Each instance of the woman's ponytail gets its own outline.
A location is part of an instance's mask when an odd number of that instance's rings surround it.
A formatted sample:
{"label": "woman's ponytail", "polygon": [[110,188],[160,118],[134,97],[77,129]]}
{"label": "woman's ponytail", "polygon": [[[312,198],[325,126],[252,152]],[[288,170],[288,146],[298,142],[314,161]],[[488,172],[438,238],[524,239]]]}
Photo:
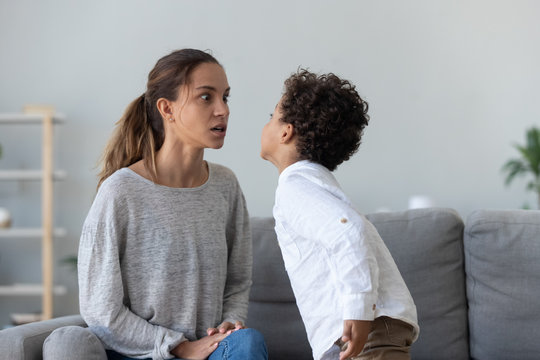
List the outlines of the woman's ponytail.
{"label": "woman's ponytail", "polygon": [[[150,169],[153,176],[155,176],[156,169],[155,162],[156,142],[156,135],[152,127],[148,117],[148,108],[144,93],[130,103],[122,117],[117,123],[113,134],[106,147],[101,160],[101,169],[99,176],[98,188],[103,182],[108,177],[121,168],[129,166],[142,159],[145,159],[145,165]],[[162,138],[160,142],[159,147],[162,143]]]}

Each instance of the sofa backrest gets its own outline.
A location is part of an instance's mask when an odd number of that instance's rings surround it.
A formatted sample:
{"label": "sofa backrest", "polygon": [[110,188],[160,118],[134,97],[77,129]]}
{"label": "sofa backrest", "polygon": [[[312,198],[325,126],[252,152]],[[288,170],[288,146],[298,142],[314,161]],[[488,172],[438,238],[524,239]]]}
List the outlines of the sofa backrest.
{"label": "sofa backrest", "polygon": [[[411,350],[413,359],[469,359],[468,337],[463,250],[463,222],[454,210],[447,209],[419,209],[400,212],[369,214],[368,219],[375,225],[393,256],[416,303],[420,328],[420,337]],[[274,222],[271,217],[251,219],[253,242],[253,283],[249,306],[248,325],[256,328],[263,333],[268,346],[270,359],[312,359],[311,352],[284,266],[274,230]]]}
{"label": "sofa backrest", "polygon": [[503,360],[518,359],[540,359],[540,211],[522,210],[499,211],[495,210],[479,210],[468,215],[464,238],[468,295],[471,357],[475,359]]}
{"label": "sofa backrest", "polygon": [[374,224],[391,253],[411,293],[417,307],[420,335],[417,341],[411,348],[412,359],[469,359],[466,289],[464,269],[463,234],[464,224],[459,215],[452,209],[432,208],[411,210],[399,212],[368,214],[368,219]]}
{"label": "sofa backrest", "polygon": [[313,359],[311,350],[306,333],[284,265],[274,229],[274,219],[270,217],[257,218],[253,217],[251,221],[251,227],[253,242],[253,284],[251,289],[247,325],[258,330],[264,335],[269,354],[269,359],[284,360],[309,360]]}

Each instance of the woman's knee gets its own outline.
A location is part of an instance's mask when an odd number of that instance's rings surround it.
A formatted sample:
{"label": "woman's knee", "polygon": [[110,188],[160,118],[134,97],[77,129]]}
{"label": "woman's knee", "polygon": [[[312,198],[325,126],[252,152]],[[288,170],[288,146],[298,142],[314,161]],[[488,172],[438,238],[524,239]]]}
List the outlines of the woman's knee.
{"label": "woman's knee", "polygon": [[56,329],[48,336],[43,345],[43,360],[81,359],[102,360],[106,360],[107,356],[101,342],[89,329],[78,326],[67,326]]}
{"label": "woman's knee", "polygon": [[246,353],[246,355],[251,354],[257,354],[264,355],[267,359],[267,350],[263,335],[255,329],[251,328],[239,330],[233,334],[237,333],[236,336],[240,337],[242,342],[243,346],[241,346]]}
{"label": "woman's knee", "polygon": [[257,330],[252,328],[248,328],[240,330],[242,335],[249,339],[253,343],[257,344],[258,343],[263,343],[264,345],[264,338],[262,334]]}

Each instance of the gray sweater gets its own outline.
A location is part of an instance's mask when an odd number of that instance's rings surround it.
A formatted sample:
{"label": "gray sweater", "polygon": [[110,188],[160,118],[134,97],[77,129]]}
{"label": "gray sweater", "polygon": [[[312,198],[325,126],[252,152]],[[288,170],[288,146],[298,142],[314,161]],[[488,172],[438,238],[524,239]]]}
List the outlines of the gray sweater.
{"label": "gray sweater", "polygon": [[99,337],[106,347],[134,358],[168,359],[173,357],[169,351],[186,339],[192,341],[205,336],[207,327],[215,327],[223,321],[246,321],[248,301],[251,280],[251,238],[249,228],[249,218],[241,189],[232,171],[220,165],[209,163],[209,177],[206,183],[197,188],[173,188],[157,185],[126,168],[118,170],[101,185],[84,224],[80,241],[78,266],[81,314],[93,332]]}

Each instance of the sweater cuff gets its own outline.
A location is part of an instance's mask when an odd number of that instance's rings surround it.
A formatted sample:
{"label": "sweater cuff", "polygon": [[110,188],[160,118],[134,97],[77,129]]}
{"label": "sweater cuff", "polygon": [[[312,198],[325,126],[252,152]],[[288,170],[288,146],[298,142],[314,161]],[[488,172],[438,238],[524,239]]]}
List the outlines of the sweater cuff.
{"label": "sweater cuff", "polygon": [[171,352],[175,348],[181,343],[188,340],[182,333],[167,329],[164,329],[164,332],[158,344],[156,344],[156,349],[160,354],[154,358],[163,359],[171,359],[175,357]]}
{"label": "sweater cuff", "polygon": [[344,299],[343,306],[343,320],[362,320],[371,321],[375,319],[376,305],[376,301],[377,297],[376,294],[370,293],[362,293],[360,294],[346,295]]}
{"label": "sweater cuff", "polygon": [[236,317],[234,317],[228,316],[223,319],[222,323],[225,322],[229,322],[233,324],[234,326],[237,321],[238,321],[242,322],[243,325],[245,325],[245,321]]}

